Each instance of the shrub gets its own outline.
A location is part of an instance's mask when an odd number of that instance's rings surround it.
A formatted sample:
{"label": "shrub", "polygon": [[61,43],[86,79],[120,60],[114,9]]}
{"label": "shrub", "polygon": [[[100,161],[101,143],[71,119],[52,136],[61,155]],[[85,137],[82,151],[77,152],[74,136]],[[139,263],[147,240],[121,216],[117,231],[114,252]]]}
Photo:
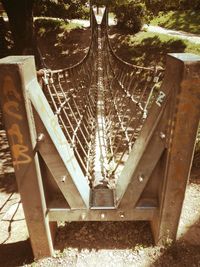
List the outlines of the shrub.
{"label": "shrub", "polygon": [[146,9],[144,4],[131,2],[130,3],[124,4],[120,4],[116,6],[114,12],[115,12],[118,24],[117,25],[121,28],[125,29],[132,33],[136,33],[140,31],[143,25],[145,17]]}
{"label": "shrub", "polygon": [[37,16],[43,16],[52,17],[65,18],[68,7],[69,6],[63,3],[65,2],[62,1],[56,2],[49,0],[40,0],[42,1],[37,0],[35,1],[34,10],[34,15]]}
{"label": "shrub", "polygon": [[195,10],[199,10],[200,8],[200,1],[198,0],[173,0],[175,1],[169,0],[164,0],[166,1],[160,0],[144,0],[147,7],[152,13],[156,15],[161,11],[180,10],[189,10],[187,9]]}
{"label": "shrub", "polygon": [[35,16],[41,16],[54,17],[66,19],[82,18],[83,19],[87,17],[89,17],[89,9],[86,5],[87,0],[62,0],[58,1],[46,0],[35,0],[34,13]]}
{"label": "shrub", "polygon": [[200,1],[198,0],[180,0],[180,8],[184,10],[187,9],[199,10],[200,8]]}

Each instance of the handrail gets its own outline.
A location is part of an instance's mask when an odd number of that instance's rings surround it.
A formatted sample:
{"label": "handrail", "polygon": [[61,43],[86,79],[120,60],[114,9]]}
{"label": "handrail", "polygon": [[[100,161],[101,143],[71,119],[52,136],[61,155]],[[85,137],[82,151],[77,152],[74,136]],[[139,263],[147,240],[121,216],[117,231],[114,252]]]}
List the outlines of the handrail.
{"label": "handrail", "polygon": [[[105,27],[106,40],[109,48],[109,50],[114,59],[116,60],[123,65],[130,68],[135,69],[135,68],[155,72],[155,70],[164,71],[164,68],[160,67],[162,66],[158,66],[146,67],[140,66],[133,64],[127,62],[118,56],[113,49],[109,36],[108,31],[108,18],[107,20],[108,13],[107,8],[106,8],[103,19],[102,18],[102,23],[104,23]],[[64,68],[62,69],[52,70],[50,71],[46,70],[46,73],[51,73],[51,75],[57,73],[59,73],[72,70],[72,69],[76,68],[84,63],[88,58],[91,52],[91,50],[94,40],[95,26],[97,25],[96,19],[94,14],[94,10],[91,8],[92,25],[91,30],[91,38],[89,47],[87,52],[85,56],[77,63],[69,67]]]}
{"label": "handrail", "polygon": [[[93,42],[94,29],[95,28],[91,27],[91,38],[89,47],[87,52],[85,56],[77,63],[69,67],[67,67],[62,69],[52,70],[50,72],[51,74],[60,73],[66,71],[68,71],[75,68],[79,66],[88,58],[91,51],[91,49]],[[93,19],[93,23],[94,21],[94,12],[92,8],[91,11],[90,11],[92,15]],[[47,71],[48,73],[48,70]]]}
{"label": "handrail", "polygon": [[[128,67],[133,68],[143,69],[146,70],[155,71],[156,66],[154,67],[146,67],[140,66],[133,64],[129,63],[125,61],[121,58],[115,53],[111,44],[110,39],[108,34],[108,30],[106,28],[106,35],[109,48],[112,55],[116,60]],[[164,71],[164,69],[160,66],[159,65],[159,69]]]}
{"label": "handrail", "polygon": [[[121,63],[131,68],[135,68],[153,71],[155,71],[155,69],[163,70],[164,72],[164,68],[160,67],[162,66],[157,67],[159,66],[149,67],[151,68],[140,66],[133,64],[127,62],[121,58],[115,53],[111,44],[108,32],[108,24],[106,24],[106,37],[110,51],[114,58],[117,60]],[[108,16],[108,12],[106,9],[105,14],[106,12],[106,16]],[[105,20],[108,21],[108,19]]]}

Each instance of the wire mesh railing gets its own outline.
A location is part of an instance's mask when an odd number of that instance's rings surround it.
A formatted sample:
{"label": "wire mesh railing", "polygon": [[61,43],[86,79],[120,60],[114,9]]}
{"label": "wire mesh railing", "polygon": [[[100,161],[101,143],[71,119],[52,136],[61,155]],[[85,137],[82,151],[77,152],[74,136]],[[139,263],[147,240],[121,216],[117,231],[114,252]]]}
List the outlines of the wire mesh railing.
{"label": "wire mesh railing", "polygon": [[113,188],[130,153],[145,121],[148,115],[151,105],[156,98],[159,92],[159,86],[163,76],[163,69],[156,67],[149,67],[147,68],[129,64],[120,59],[113,51],[108,38],[107,29],[107,13],[105,10],[104,15],[100,25],[95,19],[95,15],[92,11],[91,19],[92,23],[91,36],[92,34],[91,43],[87,54],[82,61],[74,66],[60,70],[46,71],[43,77],[44,85],[43,90],[62,129],[66,137],[67,142],[69,142],[80,165],[84,174],[88,179],[92,187],[100,185]]}

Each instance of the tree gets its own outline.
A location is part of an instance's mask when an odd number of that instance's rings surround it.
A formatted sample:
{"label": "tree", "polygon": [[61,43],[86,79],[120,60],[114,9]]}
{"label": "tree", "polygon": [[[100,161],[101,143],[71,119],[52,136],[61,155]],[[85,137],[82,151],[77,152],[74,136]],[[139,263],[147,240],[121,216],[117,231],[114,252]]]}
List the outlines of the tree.
{"label": "tree", "polygon": [[138,2],[134,1],[129,1],[125,2],[124,0],[124,3],[121,3],[117,5],[116,6],[114,9],[119,27],[127,30],[131,32],[132,33],[136,33],[140,31],[143,25],[145,19],[146,7],[143,3]]}
{"label": "tree", "polygon": [[56,17],[65,19],[82,18],[89,16],[89,11],[87,7],[86,6],[86,2],[87,4],[88,0],[59,0],[55,1],[49,0],[35,0],[34,14],[37,16],[41,16]]}
{"label": "tree", "polygon": [[157,14],[159,11],[178,10],[184,10],[191,9],[196,10],[200,9],[200,1],[198,0],[164,0],[166,1],[160,0],[145,0],[145,3],[147,7],[153,14]]}
{"label": "tree", "polygon": [[8,55],[8,50],[6,38],[6,29],[5,22],[3,18],[4,17],[0,17],[0,45],[1,43],[0,48],[0,58],[2,58]]}
{"label": "tree", "polygon": [[36,64],[37,68],[44,68],[44,63],[42,57],[38,48],[35,34],[34,30],[33,17],[33,10],[34,0],[2,0],[3,6],[8,16],[9,20],[10,28],[12,33],[14,44],[14,49],[13,53],[16,55],[35,55]]}

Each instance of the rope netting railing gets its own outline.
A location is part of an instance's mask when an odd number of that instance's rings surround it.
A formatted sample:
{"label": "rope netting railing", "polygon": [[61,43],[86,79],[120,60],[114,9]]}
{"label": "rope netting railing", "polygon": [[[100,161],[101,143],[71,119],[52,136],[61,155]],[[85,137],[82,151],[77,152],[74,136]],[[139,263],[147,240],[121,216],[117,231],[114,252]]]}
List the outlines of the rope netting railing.
{"label": "rope netting railing", "polygon": [[163,69],[156,67],[151,67],[147,68],[129,64],[125,62],[115,55],[110,44],[107,31],[107,12],[105,11],[101,23],[96,22],[94,11],[91,16],[92,26],[91,33],[92,37],[90,46],[87,54],[81,62],[71,67],[60,70],[46,71],[43,78],[44,83],[43,90],[60,125],[66,137],[66,139],[70,144],[85,176],[86,176],[92,187],[99,185],[113,188],[130,153],[145,121],[147,117],[152,104],[159,94],[159,88],[163,75]]}

